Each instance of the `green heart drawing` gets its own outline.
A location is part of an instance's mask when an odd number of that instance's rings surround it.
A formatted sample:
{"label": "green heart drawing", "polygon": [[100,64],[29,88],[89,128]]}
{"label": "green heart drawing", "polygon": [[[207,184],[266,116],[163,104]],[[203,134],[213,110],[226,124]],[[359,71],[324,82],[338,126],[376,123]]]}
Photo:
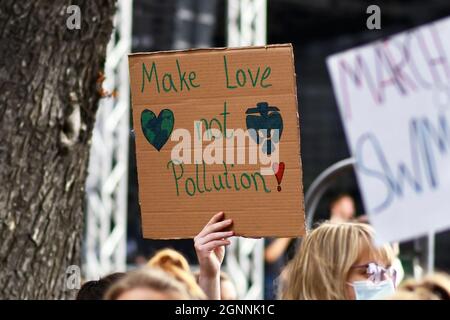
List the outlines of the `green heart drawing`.
{"label": "green heart drawing", "polygon": [[141,113],[141,125],[143,133],[146,138],[150,144],[154,146],[156,150],[160,151],[162,147],[166,144],[173,130],[174,124],[174,115],[172,111],[168,109],[162,109],[157,118],[153,111],[146,109]]}

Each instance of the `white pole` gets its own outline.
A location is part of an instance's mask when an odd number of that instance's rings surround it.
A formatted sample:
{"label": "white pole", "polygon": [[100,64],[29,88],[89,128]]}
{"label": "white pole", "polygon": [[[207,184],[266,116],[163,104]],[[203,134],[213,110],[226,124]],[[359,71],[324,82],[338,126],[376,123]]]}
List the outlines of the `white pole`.
{"label": "white pole", "polygon": [[[239,298],[244,299],[263,299],[264,293],[264,239],[251,239],[240,237],[232,240],[232,245],[227,249],[226,262],[227,271],[233,276],[237,286]],[[227,23],[227,46],[231,47],[257,45],[266,45],[266,13],[267,7],[266,0],[228,0]]]}
{"label": "white pole", "polygon": [[432,231],[428,233],[428,253],[427,270],[429,274],[434,272],[434,268],[435,248],[435,235],[433,231]]}

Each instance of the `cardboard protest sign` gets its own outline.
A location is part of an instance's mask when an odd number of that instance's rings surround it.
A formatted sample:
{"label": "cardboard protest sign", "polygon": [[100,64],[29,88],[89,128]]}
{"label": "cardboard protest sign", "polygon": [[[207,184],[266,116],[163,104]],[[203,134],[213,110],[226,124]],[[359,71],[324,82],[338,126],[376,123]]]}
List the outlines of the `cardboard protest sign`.
{"label": "cardboard protest sign", "polygon": [[350,149],[357,162],[356,173],[369,219],[377,230],[379,242],[405,240],[434,231],[443,230],[450,227],[450,44],[450,18],[394,36],[386,40],[331,56],[327,61]]}
{"label": "cardboard protest sign", "polygon": [[215,213],[223,210],[226,218],[232,218],[234,222],[233,229],[237,235],[252,237],[272,236],[289,237],[304,235],[304,214],[295,72],[292,45],[275,45],[271,46],[228,49],[210,49],[134,54],[129,56],[129,66],[131,82],[133,124],[135,135],[140,203],[143,235],[147,238],[188,238],[196,236]]}

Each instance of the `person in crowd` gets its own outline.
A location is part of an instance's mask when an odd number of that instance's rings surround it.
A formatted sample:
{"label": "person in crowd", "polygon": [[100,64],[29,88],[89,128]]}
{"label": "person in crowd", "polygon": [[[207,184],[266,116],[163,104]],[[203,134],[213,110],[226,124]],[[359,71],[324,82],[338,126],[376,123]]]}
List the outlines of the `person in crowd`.
{"label": "person in crowd", "polygon": [[355,216],[355,204],[353,199],[350,195],[346,193],[342,193],[334,198],[330,203],[329,210],[330,208],[330,222],[347,222],[352,220]]}
{"label": "person in crowd", "polygon": [[394,293],[395,287],[395,277],[396,271],[391,266],[395,256],[392,248],[389,244],[378,248],[374,244],[374,231],[372,227],[366,224],[356,223],[336,223],[324,222],[305,237],[297,254],[288,266],[284,276],[285,280],[282,290],[281,299],[317,300],[336,300],[347,299],[354,300],[379,299]]}
{"label": "person in crowd", "polygon": [[148,257],[147,259],[144,255],[138,254],[134,259],[134,265],[138,268],[140,268],[146,265],[148,261]]}
{"label": "person in crowd", "polygon": [[[366,215],[355,216],[355,203],[353,198],[350,194],[346,193],[342,193],[333,198],[333,199],[330,203],[330,222],[335,223],[348,222],[352,222],[369,223],[368,216]],[[404,270],[401,261],[399,257],[400,252],[399,243],[393,243],[392,246],[394,250],[395,254],[395,258],[392,264],[397,272],[396,281],[396,286],[403,280],[404,274]]]}
{"label": "person in crowd", "polygon": [[195,297],[198,299],[205,299],[206,297],[204,293],[197,283],[195,278],[190,269],[190,267],[187,261],[183,255],[177,251],[172,249],[164,249],[157,252],[150,260],[147,264],[147,267],[160,268],[166,272],[171,275],[177,280],[182,283],[186,286],[191,296]]}
{"label": "person in crowd", "polygon": [[[378,248],[373,244],[374,232],[371,226],[359,223],[335,223],[325,222],[306,236],[298,252],[282,276],[285,280],[282,289],[281,299],[368,299],[381,298],[393,294],[395,289],[395,271],[391,266],[395,256],[392,248],[389,244]],[[220,212],[214,216],[194,239],[195,248],[198,256],[200,268],[199,284],[210,299],[220,299],[220,269],[224,256],[225,246],[230,244],[229,238],[235,234],[229,230],[233,222],[229,219],[224,219],[224,214]]]}
{"label": "person in crowd", "polygon": [[425,276],[422,280],[409,279],[404,281],[399,287],[396,293],[387,299],[394,300],[445,300],[450,301],[450,275],[443,273],[436,273]]}
{"label": "person in crowd", "polygon": [[121,279],[114,284],[110,288],[106,293],[104,298],[107,300],[192,300],[197,298],[192,296],[191,296],[185,285],[177,280],[173,277],[159,268],[148,268],[150,267],[132,271],[128,273]]}
{"label": "person in crowd", "polygon": [[287,252],[289,248],[293,243],[292,238],[265,238],[265,244],[264,259],[265,263],[264,278],[264,300],[272,300],[276,298],[276,294],[277,288],[278,278],[281,272],[285,265],[288,258]]}
{"label": "person in crowd", "polygon": [[[223,271],[221,271],[220,274],[220,292],[221,300],[236,300],[238,299],[238,295],[236,287],[234,283],[231,279],[229,275]],[[197,283],[199,282],[199,271],[194,273]]]}
{"label": "person in crowd", "polygon": [[220,277],[220,286],[221,300],[237,300],[238,296],[235,284],[234,283],[231,279],[228,274],[222,271],[221,270]]}
{"label": "person in crowd", "polygon": [[104,277],[98,280],[94,280],[85,282],[80,289],[77,294],[76,300],[102,300],[105,294],[110,287],[117,281],[124,277],[126,273],[114,273]]}
{"label": "person in crowd", "polygon": [[209,299],[214,300],[221,300],[221,290],[220,273],[221,265],[223,261],[225,253],[225,246],[229,246],[230,242],[229,238],[233,236],[234,232],[230,230],[232,223],[232,219],[224,219],[224,212],[219,212],[211,218],[211,219],[194,239],[194,245],[198,259],[200,268],[199,275],[199,284]]}

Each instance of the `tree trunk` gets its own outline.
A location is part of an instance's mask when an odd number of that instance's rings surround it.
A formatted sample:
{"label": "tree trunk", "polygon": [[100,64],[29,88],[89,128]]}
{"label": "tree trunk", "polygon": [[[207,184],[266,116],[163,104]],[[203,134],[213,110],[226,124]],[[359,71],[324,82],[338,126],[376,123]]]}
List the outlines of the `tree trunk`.
{"label": "tree trunk", "polygon": [[[66,269],[71,265],[80,265],[80,251],[84,217],[83,212],[84,194],[91,137],[99,96],[97,81],[105,60],[106,46],[112,31],[112,19],[115,9],[115,0],[82,0],[78,1],[62,0],[2,0],[0,4],[0,299],[55,299],[72,297],[74,292],[65,288]],[[81,10],[81,29],[70,30],[65,23],[71,14],[66,12],[68,5],[78,5]]]}

